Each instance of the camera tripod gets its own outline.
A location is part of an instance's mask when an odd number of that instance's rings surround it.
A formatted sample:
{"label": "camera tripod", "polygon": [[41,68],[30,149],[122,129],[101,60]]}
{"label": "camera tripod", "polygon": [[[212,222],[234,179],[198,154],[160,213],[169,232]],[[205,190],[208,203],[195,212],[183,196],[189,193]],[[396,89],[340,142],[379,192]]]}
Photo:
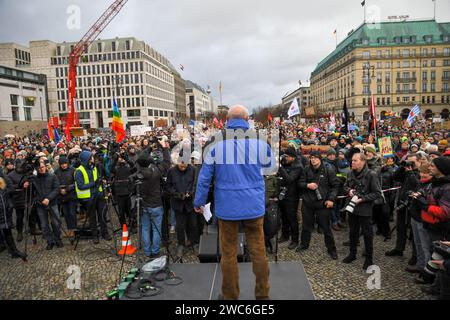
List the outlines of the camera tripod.
{"label": "camera tripod", "polygon": [[[138,250],[136,258],[136,265],[141,266],[142,262],[142,229],[140,217],[141,215],[141,201],[142,203],[141,190],[142,180],[138,177],[134,182],[136,189],[136,217],[138,232]],[[165,273],[165,280],[167,284],[177,285],[181,283],[181,279],[176,276],[170,269],[170,260],[171,256],[169,248],[169,241],[165,241],[165,247],[167,256],[165,268],[159,272]],[[160,228],[157,226],[152,217],[150,217],[150,222],[153,229],[153,232],[157,231],[161,240],[162,240],[162,234]],[[123,267],[126,255],[124,254],[122,257],[121,267],[119,272],[118,285],[119,285],[122,278]],[[130,237],[128,237],[124,249],[126,253],[126,251]],[[153,239],[150,240],[153,241]]]}

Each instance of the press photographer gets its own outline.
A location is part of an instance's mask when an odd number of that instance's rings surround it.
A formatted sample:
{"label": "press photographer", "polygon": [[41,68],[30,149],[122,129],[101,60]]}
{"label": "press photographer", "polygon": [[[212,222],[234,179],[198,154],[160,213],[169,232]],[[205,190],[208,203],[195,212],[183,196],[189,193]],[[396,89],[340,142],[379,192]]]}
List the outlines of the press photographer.
{"label": "press photographer", "polygon": [[135,221],[131,221],[131,201],[130,194],[131,192],[129,184],[129,178],[135,170],[135,166],[133,162],[129,157],[127,151],[120,151],[122,152],[113,154],[112,158],[111,169],[110,169],[112,181],[112,194],[116,203],[118,204],[119,212],[119,220],[121,225],[125,224],[129,225],[129,222],[135,223]]}
{"label": "press photographer", "polygon": [[63,244],[61,240],[61,222],[57,202],[57,198],[59,194],[59,183],[57,177],[53,174],[47,172],[47,167],[44,160],[36,160],[36,164],[37,176],[31,180],[33,187],[34,203],[36,207],[42,229],[44,239],[47,241],[47,250],[52,250],[55,245],[59,248],[63,248]]}
{"label": "press photographer", "polygon": [[59,165],[59,168],[55,170],[55,174],[57,177],[60,184],[59,193],[59,203],[66,222],[67,227],[68,231],[68,237],[73,238],[75,235],[75,231],[77,228],[76,208],[77,204],[76,199],[75,184],[75,180],[74,176],[75,172],[75,169],[69,166],[69,159],[65,156],[60,156],[58,161]]}
{"label": "press photographer", "polygon": [[287,148],[281,159],[281,165],[278,174],[280,178],[280,201],[279,203],[281,212],[282,230],[282,234],[279,240],[279,243],[288,241],[291,236],[291,241],[288,247],[289,249],[293,250],[298,247],[299,241],[299,224],[297,214],[300,194],[297,184],[303,169],[302,165],[297,156],[297,154],[293,148]]}
{"label": "press photographer", "polygon": [[[420,184],[419,179],[419,171],[420,165],[419,156],[416,154],[409,154],[406,158],[406,160],[400,163],[400,168],[395,171],[394,176],[394,180],[400,183],[402,187],[399,192],[398,204],[396,210],[397,214],[396,225],[396,231],[397,235],[396,240],[396,245],[394,249],[386,252],[386,256],[402,256],[406,246],[408,225],[410,225],[410,215],[408,211],[408,206],[403,204],[407,204],[410,199],[409,194],[416,191],[419,187]],[[416,265],[415,253],[415,248],[413,248],[413,256],[408,263],[410,265]]]}
{"label": "press photographer", "polygon": [[176,219],[176,231],[178,244],[177,249],[177,257],[182,257],[186,246],[185,241],[187,235],[188,240],[193,246],[195,254],[198,255],[199,241],[197,226],[197,216],[194,211],[193,202],[193,196],[195,176],[195,169],[191,165],[181,162],[169,170],[167,180],[167,189],[171,197],[171,208],[174,210]]}
{"label": "press photographer", "polygon": [[332,259],[337,260],[338,258],[334,238],[331,229],[331,216],[340,184],[337,178],[335,169],[330,165],[323,163],[320,153],[317,150],[310,153],[310,164],[304,169],[300,179],[298,185],[302,192],[303,201],[302,216],[303,225],[301,239],[301,243],[297,250],[298,251],[309,249],[311,235],[316,220],[323,231],[325,244],[328,252]]}
{"label": "press photographer", "polygon": [[[150,258],[155,258],[159,256],[161,239],[161,229],[163,214],[162,191],[161,185],[162,179],[167,173],[171,162],[168,143],[161,140],[159,144],[161,147],[162,159],[154,152],[160,149],[155,150],[147,149],[141,152],[137,161],[137,172],[130,178],[134,183],[138,182],[140,185],[140,195],[142,198],[141,214],[142,218],[141,222],[142,238],[144,246],[144,254]],[[152,239],[149,238],[152,234]]]}
{"label": "press photographer", "polygon": [[365,248],[365,261],[363,267],[364,271],[373,264],[373,239],[372,212],[375,201],[382,197],[380,183],[378,178],[375,173],[368,168],[365,155],[361,153],[355,153],[352,158],[352,169],[344,186],[344,191],[351,200],[345,208],[348,214],[348,219],[350,230],[350,254],[342,261],[345,263],[350,263],[357,259],[357,248],[361,228],[363,233]]}

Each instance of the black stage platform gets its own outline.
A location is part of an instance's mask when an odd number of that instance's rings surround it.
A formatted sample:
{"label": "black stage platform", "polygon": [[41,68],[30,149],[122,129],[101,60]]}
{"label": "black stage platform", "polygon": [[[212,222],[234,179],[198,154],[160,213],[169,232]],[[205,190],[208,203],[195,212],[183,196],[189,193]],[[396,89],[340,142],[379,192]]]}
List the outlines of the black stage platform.
{"label": "black stage platform", "polygon": [[[183,283],[177,286],[173,286],[157,283],[165,289],[160,295],[151,297],[141,298],[147,300],[216,300],[221,290],[222,278],[220,264],[215,264],[202,263],[200,264],[171,264],[170,268],[180,277],[183,279]],[[270,300],[315,300],[315,298],[301,262],[280,262],[278,263],[270,263]],[[251,263],[240,263],[239,268],[241,300],[254,300],[254,290],[255,282]],[[129,300],[123,296],[122,300]]]}

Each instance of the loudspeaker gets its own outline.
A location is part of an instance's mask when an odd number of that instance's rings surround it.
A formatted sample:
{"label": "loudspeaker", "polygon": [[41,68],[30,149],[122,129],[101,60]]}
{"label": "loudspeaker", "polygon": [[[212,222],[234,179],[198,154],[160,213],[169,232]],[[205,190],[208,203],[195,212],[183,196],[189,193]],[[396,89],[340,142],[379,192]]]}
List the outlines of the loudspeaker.
{"label": "loudspeaker", "polygon": [[[217,244],[218,239],[217,234],[205,234],[201,235],[200,240],[199,249],[199,253],[198,257],[201,263],[209,263],[220,262],[221,254],[220,249],[220,245]],[[245,233],[238,233],[238,254],[237,256],[238,262],[245,262],[246,258],[245,249]],[[217,258],[217,247],[219,251],[218,255],[219,262]]]}

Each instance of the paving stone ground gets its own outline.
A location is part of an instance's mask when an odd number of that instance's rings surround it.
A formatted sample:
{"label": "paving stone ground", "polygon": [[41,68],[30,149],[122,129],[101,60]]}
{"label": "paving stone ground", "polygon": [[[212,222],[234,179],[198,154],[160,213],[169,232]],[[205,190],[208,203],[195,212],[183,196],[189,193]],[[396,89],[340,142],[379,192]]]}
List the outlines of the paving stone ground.
{"label": "paving stone ground", "polygon": [[[37,245],[33,245],[30,238],[28,245],[29,263],[24,263],[20,260],[12,260],[6,251],[0,254],[0,299],[55,299],[66,300],[105,299],[105,294],[117,284],[121,261],[115,254],[114,243],[101,240],[99,245],[94,245],[90,240],[81,240],[75,252],[68,239],[64,240],[64,248],[46,251],[44,239],[38,239]],[[348,248],[342,245],[348,238],[348,231],[334,232],[339,258],[338,262],[331,260],[326,251],[322,235],[314,231],[309,250],[300,254],[287,248],[287,243],[280,244],[279,253],[279,261],[302,261],[316,299],[350,300],[424,300],[430,298],[421,292],[420,286],[413,283],[414,276],[404,271],[411,253],[411,244],[408,242],[408,248],[403,257],[385,257],[385,251],[392,249],[395,243],[395,232],[392,240],[383,243],[383,238],[376,236],[374,262],[381,270],[381,289],[369,290],[367,286],[368,275],[362,268],[364,260],[362,256],[363,240],[359,248],[358,259],[350,265],[343,264],[342,259],[348,254]],[[81,273],[81,290],[67,290],[66,282],[69,277],[68,268],[73,265],[79,266]],[[183,263],[199,263],[198,258],[190,250],[184,257]],[[125,259],[124,271],[130,270],[136,264],[136,255]],[[24,250],[24,242],[20,242],[17,247]],[[119,232],[117,239],[119,246],[121,238]],[[136,236],[132,235],[132,241],[136,244]],[[270,261],[274,261],[274,256],[270,255]]]}

